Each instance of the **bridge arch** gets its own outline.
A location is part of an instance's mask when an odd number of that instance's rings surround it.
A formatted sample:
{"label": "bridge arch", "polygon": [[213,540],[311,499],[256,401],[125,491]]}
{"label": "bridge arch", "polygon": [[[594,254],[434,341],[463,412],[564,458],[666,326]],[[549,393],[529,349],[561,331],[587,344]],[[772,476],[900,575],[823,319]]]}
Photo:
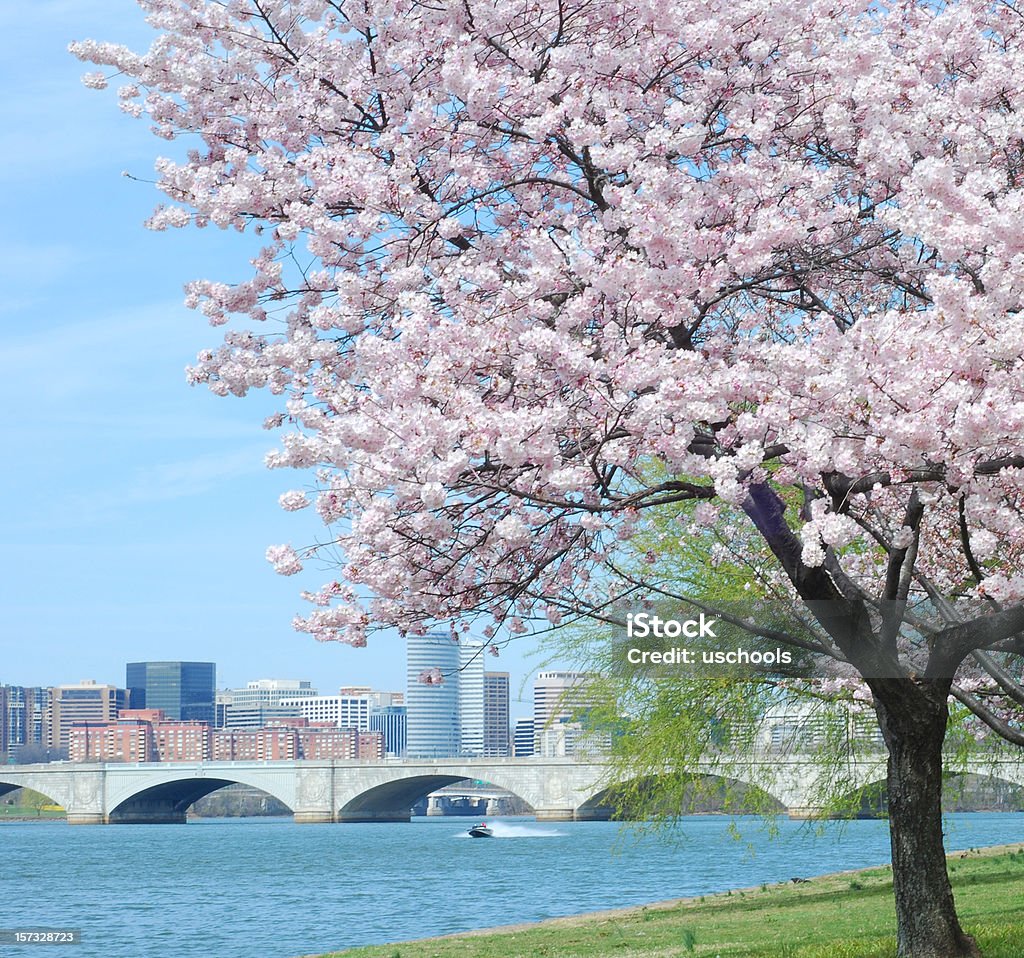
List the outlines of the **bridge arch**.
{"label": "bridge arch", "polygon": [[[666,796],[666,802],[679,805],[678,810],[666,809],[667,814],[686,814],[693,811],[699,805],[710,806],[710,810],[773,814],[786,811],[787,805],[783,798],[775,794],[764,782],[729,774],[707,771],[695,771],[681,776],[671,795]],[[630,791],[640,800],[645,789],[658,787],[658,783],[674,774],[667,771],[663,773],[647,773],[619,779],[593,792],[577,809],[576,816],[577,820],[606,819],[615,815],[616,804],[629,801]],[[733,796],[726,795],[727,790],[738,788]],[[623,817],[628,819],[629,811],[626,807]]]}
{"label": "bridge arch", "polygon": [[208,775],[202,770],[177,769],[169,766],[154,783],[152,775],[141,787],[135,782],[113,787],[108,793],[106,821],[111,824],[134,823],[185,823],[188,808],[198,800],[222,788],[237,784],[253,787],[276,799],[293,811],[295,804],[294,788],[282,787],[275,777],[243,768],[225,775],[223,770]]}
{"label": "bridge arch", "polygon": [[4,781],[0,777],[0,799],[11,792],[23,788],[37,793],[47,799],[49,804],[58,805],[65,808],[67,804],[67,798],[62,794],[62,790],[53,788],[53,781],[36,782],[32,781],[20,781],[16,783]]}
{"label": "bridge arch", "polygon": [[370,786],[341,800],[335,820],[343,822],[409,821],[411,807],[431,793],[449,785],[470,781],[480,781],[508,792],[532,806],[528,798],[522,794],[518,783],[507,783],[495,780],[503,777],[490,775],[482,778],[479,774],[458,774],[456,769],[449,772],[433,772],[393,778]]}
{"label": "bridge arch", "polygon": [[[1011,801],[1024,808],[1024,778],[1018,769],[978,762],[970,762],[966,766],[946,768],[943,774],[943,807],[945,812],[955,811],[954,800],[968,791],[972,792],[975,799],[990,800],[1000,803]],[[875,817],[887,815],[888,809],[887,781],[884,772],[877,772],[864,774],[848,783],[849,787],[833,797],[834,813],[841,817]]]}

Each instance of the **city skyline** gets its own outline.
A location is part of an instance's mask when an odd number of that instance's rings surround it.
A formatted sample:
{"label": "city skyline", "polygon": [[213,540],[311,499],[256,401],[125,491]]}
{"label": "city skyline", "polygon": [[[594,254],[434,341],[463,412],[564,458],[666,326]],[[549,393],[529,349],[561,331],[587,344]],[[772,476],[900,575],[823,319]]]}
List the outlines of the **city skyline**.
{"label": "city skyline", "polygon": [[[367,686],[341,686],[337,695],[323,694],[306,679],[262,678],[249,680],[244,687],[217,688],[215,662],[160,661],[126,663],[124,687],[91,679],[30,688],[0,682],[0,756],[17,759],[23,748],[43,748],[47,754],[38,760],[66,759],[69,737],[82,722],[106,731],[102,747],[86,728],[78,745],[78,755],[126,754],[125,743],[131,738],[136,754],[149,753],[151,743],[138,751],[137,733],[120,729],[124,719],[161,722],[263,732],[295,720],[333,727],[379,731],[386,737],[388,754],[405,754],[408,727],[412,729],[410,756],[503,756],[511,753],[511,715],[507,672],[484,671],[480,643],[449,644],[445,632],[423,637],[409,656],[407,689],[377,689]],[[435,660],[431,652],[446,653],[455,672],[445,684],[417,682],[423,662]],[[550,673],[537,673],[533,687],[535,714],[538,695],[544,695],[543,681]]]}
{"label": "city skyline", "polygon": [[[239,681],[228,681],[222,678],[221,665],[216,662],[215,689],[218,693],[245,688],[259,682],[277,682],[284,681],[308,683],[318,695],[335,695],[342,689],[364,688],[378,690],[408,691],[406,667],[391,670],[394,678],[371,682],[355,681],[348,679],[336,683],[319,681],[315,676],[300,675],[294,670],[286,674],[274,675],[268,674],[248,675]],[[7,667],[6,655],[0,673],[0,686],[52,688],[86,682],[94,682],[100,685],[110,685],[127,689],[126,670],[127,662],[123,662],[110,674],[92,669],[81,675],[61,674],[59,678],[46,678],[55,674],[52,667],[41,672],[39,681],[24,680],[22,675]],[[528,668],[516,675],[517,683],[513,685],[510,680],[510,704],[525,712],[532,712],[534,705],[534,683],[542,668]],[[486,658],[484,662],[484,674],[509,671],[507,667],[491,667],[509,664],[500,659]],[[229,674],[245,674],[240,667]]]}

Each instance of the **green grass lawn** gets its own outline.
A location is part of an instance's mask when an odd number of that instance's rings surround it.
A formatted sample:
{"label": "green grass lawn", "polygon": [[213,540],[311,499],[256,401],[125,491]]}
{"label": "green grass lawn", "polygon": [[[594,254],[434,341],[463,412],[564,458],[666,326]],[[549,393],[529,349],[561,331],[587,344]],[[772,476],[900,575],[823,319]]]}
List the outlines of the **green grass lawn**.
{"label": "green grass lawn", "polygon": [[43,808],[38,810],[34,807],[23,805],[8,805],[0,803],[0,819],[62,819],[66,817],[64,810],[55,810],[51,808]]}
{"label": "green grass lawn", "polygon": [[[568,918],[515,928],[349,950],[329,955],[350,958],[597,958],[683,958],[690,955],[706,958],[893,958],[895,950],[891,870],[887,867],[814,878],[804,884],[776,885],[618,912]],[[977,937],[985,958],[1022,958],[1024,954],[1024,848],[1013,850],[985,850],[949,857],[959,915],[966,929]]]}

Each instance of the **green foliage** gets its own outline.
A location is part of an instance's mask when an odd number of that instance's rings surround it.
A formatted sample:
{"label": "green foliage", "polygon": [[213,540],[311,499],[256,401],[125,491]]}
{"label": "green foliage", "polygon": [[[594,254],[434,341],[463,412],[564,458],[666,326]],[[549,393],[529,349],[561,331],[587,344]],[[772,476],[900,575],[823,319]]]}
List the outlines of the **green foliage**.
{"label": "green foliage", "polygon": [[[861,799],[845,772],[848,756],[878,737],[873,713],[856,714],[847,702],[832,702],[799,676],[805,653],[793,648],[797,674],[676,667],[635,667],[624,654],[637,640],[625,641],[626,611],[651,611],[663,618],[688,619],[700,609],[727,609],[746,620],[754,609],[757,629],[811,635],[793,603],[771,593],[769,570],[776,562],[742,516],[723,510],[719,522],[709,527],[690,525],[690,505],[650,514],[631,543],[634,559],[623,567],[625,577],[654,584],[657,599],[618,604],[604,622],[580,621],[560,631],[561,657],[597,676],[588,687],[587,714],[577,716],[589,726],[612,733],[614,778],[622,783],[600,798],[620,818],[668,825],[680,816],[704,810],[769,815],[782,809],[766,788],[771,767],[759,761],[737,769],[737,758],[770,748],[812,750],[823,772],[814,804],[838,815],[858,813]],[[746,627],[720,618],[715,628],[724,646],[776,648],[776,640],[757,639]],[[791,740],[772,742],[764,720],[772,716],[792,719]]]}

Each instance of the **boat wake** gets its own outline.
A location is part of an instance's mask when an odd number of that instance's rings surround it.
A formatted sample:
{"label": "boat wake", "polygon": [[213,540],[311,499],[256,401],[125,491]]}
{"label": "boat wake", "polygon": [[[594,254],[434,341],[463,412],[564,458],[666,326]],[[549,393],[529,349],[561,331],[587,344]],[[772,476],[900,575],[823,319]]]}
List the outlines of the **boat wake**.
{"label": "boat wake", "polygon": [[[488,820],[487,824],[492,832],[492,838],[546,838],[564,836],[564,832],[541,825],[525,824],[516,824],[493,820]],[[470,837],[467,831],[461,831],[457,837],[464,838]]]}

